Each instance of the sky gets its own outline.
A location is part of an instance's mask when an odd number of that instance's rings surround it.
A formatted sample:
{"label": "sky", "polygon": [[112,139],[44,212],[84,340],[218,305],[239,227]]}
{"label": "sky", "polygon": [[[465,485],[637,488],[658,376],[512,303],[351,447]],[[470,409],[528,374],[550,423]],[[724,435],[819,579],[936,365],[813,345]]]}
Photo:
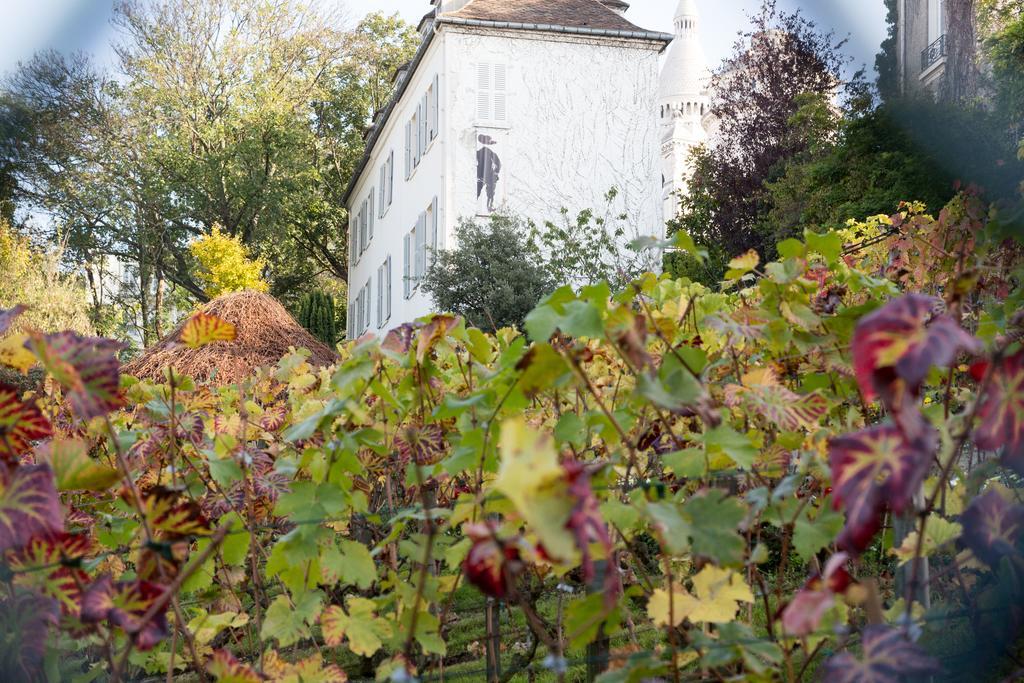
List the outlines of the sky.
{"label": "sky", "polygon": [[[40,49],[57,49],[63,52],[84,51],[95,55],[100,63],[112,63],[113,54],[109,47],[113,31],[109,23],[115,0],[0,0],[3,9],[0,24],[0,74],[7,73]],[[778,0],[784,10],[801,9],[822,28],[834,30],[837,36],[849,38],[847,50],[854,58],[856,67],[866,66],[870,75],[876,53],[886,33],[884,0]],[[757,10],[761,0],[698,0],[702,14],[702,39],[709,63],[712,67],[729,54],[737,33],[747,25],[746,16]],[[430,8],[429,0],[325,0],[342,7],[351,21],[373,11],[397,12],[414,25]],[[671,32],[673,15],[678,0],[630,0],[632,6],[626,16],[634,23],[644,28]]]}

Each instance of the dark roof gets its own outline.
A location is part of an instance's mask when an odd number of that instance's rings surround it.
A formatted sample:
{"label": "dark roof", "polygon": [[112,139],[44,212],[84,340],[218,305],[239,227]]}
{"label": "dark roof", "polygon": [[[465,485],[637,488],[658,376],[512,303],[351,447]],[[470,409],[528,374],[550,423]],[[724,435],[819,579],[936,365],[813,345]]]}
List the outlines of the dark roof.
{"label": "dark roof", "polygon": [[633,24],[598,0],[473,0],[458,11],[447,13],[442,16],[464,19],[522,24],[527,24],[633,32],[643,30]]}

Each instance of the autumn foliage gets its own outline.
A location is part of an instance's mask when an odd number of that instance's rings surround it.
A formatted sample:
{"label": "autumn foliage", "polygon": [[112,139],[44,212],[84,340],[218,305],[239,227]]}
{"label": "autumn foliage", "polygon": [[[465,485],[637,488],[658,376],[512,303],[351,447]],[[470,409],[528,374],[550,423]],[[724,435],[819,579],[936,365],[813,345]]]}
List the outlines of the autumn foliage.
{"label": "autumn foliage", "polygon": [[[553,291],[525,319],[525,334],[508,328],[489,335],[442,314],[349,343],[335,367],[313,367],[302,349],[226,387],[200,384],[169,367],[161,383],[122,376],[115,343],[71,333],[9,332],[21,310],[0,313],[2,331],[45,369],[48,382],[30,394],[0,386],[0,664],[11,681],[87,674],[118,680],[190,670],[219,681],[427,680],[470,660],[449,646],[459,624],[453,596],[473,590],[523,614],[534,654],[516,659],[512,670],[557,675],[601,636],[613,643],[601,681],[768,680],[888,681],[955,674],[961,665],[942,638],[955,626],[971,657],[996,675],[1019,640],[1024,600],[1024,511],[1019,484],[1024,471],[1024,322],[1020,315],[1021,246],[995,212],[966,192],[934,219],[910,204],[897,213],[779,244],[780,260],[763,264],[754,252],[735,257],[717,289],[649,273],[618,293],[603,285]],[[178,343],[192,348],[233,343],[233,326],[202,312],[183,325]],[[682,234],[672,244],[697,251]]]}

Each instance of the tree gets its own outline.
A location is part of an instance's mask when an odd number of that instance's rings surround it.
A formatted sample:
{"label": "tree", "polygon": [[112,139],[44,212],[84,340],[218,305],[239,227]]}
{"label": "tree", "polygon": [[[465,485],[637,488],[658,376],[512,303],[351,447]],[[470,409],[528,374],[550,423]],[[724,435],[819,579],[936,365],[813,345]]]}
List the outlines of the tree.
{"label": "tree", "polygon": [[899,97],[901,88],[899,72],[898,55],[898,23],[899,15],[898,4],[899,0],[885,0],[887,29],[887,34],[875,59],[875,70],[877,74],[876,86],[883,103]]}
{"label": "tree", "polygon": [[455,230],[458,249],[439,251],[420,285],[427,294],[431,295],[436,309],[461,315],[472,325],[491,330],[513,326],[521,329],[525,317],[553,285],[535,243],[527,237],[529,228],[522,219],[495,214],[484,226],[464,219]]}
{"label": "tree", "polygon": [[313,290],[305,295],[302,301],[298,318],[298,322],[308,331],[325,344],[332,347],[337,343],[336,311],[333,297],[320,290]]}
{"label": "tree", "polygon": [[267,291],[267,284],[262,278],[262,273],[266,266],[264,260],[250,258],[245,247],[239,238],[226,235],[215,225],[211,233],[192,243],[188,248],[197,263],[196,279],[203,285],[205,291],[212,297],[227,293],[248,290]]}
{"label": "tree", "polygon": [[847,82],[842,81],[842,73],[849,60],[841,53],[845,41],[835,39],[832,33],[820,34],[814,23],[804,18],[799,11],[788,15],[778,10],[774,0],[765,0],[750,29],[740,35],[732,55],[712,77],[712,110],[716,118],[718,145],[696,151],[696,167],[688,195],[682,198],[680,215],[671,228],[687,230],[699,243],[731,257],[752,248],[771,255],[774,237],[759,234],[758,227],[770,204],[765,184],[779,177],[787,161],[806,149],[807,139],[793,127],[793,118],[807,92],[831,99],[843,92],[849,97],[864,89],[860,73]]}
{"label": "tree", "polygon": [[[0,192],[11,191],[20,217],[48,217],[34,228],[43,240],[65,239],[68,258],[84,268],[96,306],[115,290],[139,312],[137,334],[147,343],[160,335],[169,310],[168,297],[184,292],[200,302],[212,296],[194,276],[196,264],[187,245],[218,227],[266,262],[266,279],[273,294],[296,308],[303,293],[324,277],[347,280],[347,238],[340,196],[364,145],[361,134],[379,103],[387,98],[391,82],[365,74],[391,72],[395,62],[411,55],[410,27],[396,19],[375,22],[371,16],[357,31],[342,32],[313,0],[160,0],[120,2],[115,22],[121,31],[116,74],[99,73],[86,57],[41,53],[6,81],[0,101]],[[132,279],[124,287],[96,280],[111,258],[125,265]],[[375,53],[368,44],[379,38],[382,48]]]}

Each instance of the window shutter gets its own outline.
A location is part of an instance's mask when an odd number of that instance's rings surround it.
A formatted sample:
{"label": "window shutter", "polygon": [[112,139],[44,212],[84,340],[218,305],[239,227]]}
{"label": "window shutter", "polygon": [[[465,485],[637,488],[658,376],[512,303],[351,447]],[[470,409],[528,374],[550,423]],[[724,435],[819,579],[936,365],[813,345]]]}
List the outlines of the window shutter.
{"label": "window shutter", "polygon": [[354,228],[355,222],[350,210],[348,218],[348,243],[349,251],[348,264],[350,268],[355,266],[356,259],[356,254],[355,233]]}
{"label": "window shutter", "polygon": [[392,306],[391,302],[392,298],[392,260],[390,254],[386,257],[385,268],[385,320],[389,320],[391,316]]}
{"label": "window shutter", "polygon": [[387,165],[387,183],[386,204],[389,208],[392,203],[393,199],[394,173],[394,150],[390,150]]}
{"label": "window shutter", "polygon": [[506,68],[505,64],[497,63],[493,65],[493,120],[497,122],[505,122],[507,118],[507,102],[506,85],[507,81]]}
{"label": "window shutter", "polygon": [[431,140],[437,137],[439,130],[439,98],[440,94],[439,87],[439,75],[435,74],[432,89],[432,101],[431,105],[432,109],[432,119]]}
{"label": "window shutter", "polygon": [[375,207],[376,195],[375,188],[372,188],[369,196],[369,202],[368,221],[369,225],[368,230],[368,242],[373,239],[376,214]]}
{"label": "window shutter", "polygon": [[376,308],[376,325],[378,328],[382,326],[383,322],[383,294],[384,290],[383,283],[383,265],[378,267],[377,274]]}
{"label": "window shutter", "polygon": [[403,250],[404,254],[403,263],[403,294],[406,299],[410,298],[411,286],[411,234],[407,233],[404,237]]}
{"label": "window shutter", "polygon": [[415,267],[414,274],[417,286],[425,271],[426,220],[426,212],[420,214],[417,221],[415,247]]}
{"label": "window shutter", "polygon": [[366,250],[368,242],[368,230],[367,207],[367,200],[363,200],[360,213],[360,255]]}
{"label": "window shutter", "polygon": [[421,133],[420,136],[420,141],[421,157],[425,153],[429,137],[430,124],[429,119],[429,94],[425,93],[422,98],[420,106],[421,111],[420,122]]}
{"label": "window shutter", "polygon": [[364,288],[366,304],[364,310],[364,331],[368,330],[371,324],[371,292],[372,274],[367,280]]}
{"label": "window shutter", "polygon": [[438,210],[438,202],[437,197],[433,197],[430,213],[429,240],[430,251],[429,260],[429,264],[433,264],[439,245],[439,240],[438,227],[439,223]]}
{"label": "window shutter", "polygon": [[353,330],[354,326],[353,305],[350,301],[347,307],[346,335],[349,340],[353,339],[354,335]]}
{"label": "window shutter", "polygon": [[405,129],[405,179],[407,180],[411,177],[412,166],[411,162],[412,142],[411,136],[412,132],[412,127],[411,122],[407,122]]}
{"label": "window shutter", "polygon": [[485,121],[491,119],[491,65],[488,63],[479,63],[477,66],[477,118]]}
{"label": "window shutter", "polygon": [[381,166],[379,174],[379,186],[377,217],[382,217],[385,208],[386,178],[387,163],[386,160]]}

